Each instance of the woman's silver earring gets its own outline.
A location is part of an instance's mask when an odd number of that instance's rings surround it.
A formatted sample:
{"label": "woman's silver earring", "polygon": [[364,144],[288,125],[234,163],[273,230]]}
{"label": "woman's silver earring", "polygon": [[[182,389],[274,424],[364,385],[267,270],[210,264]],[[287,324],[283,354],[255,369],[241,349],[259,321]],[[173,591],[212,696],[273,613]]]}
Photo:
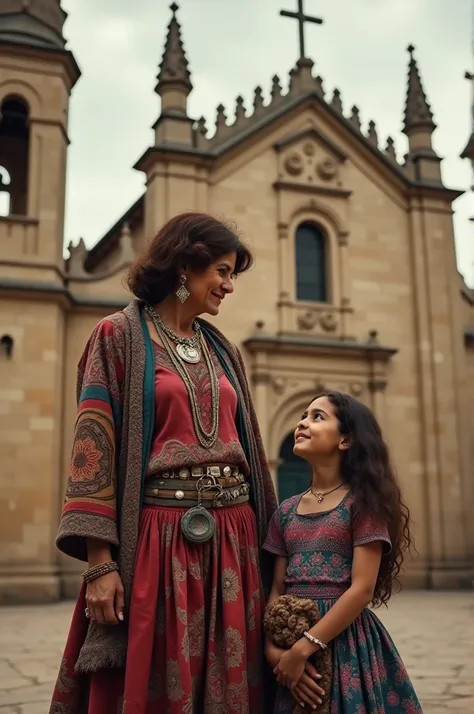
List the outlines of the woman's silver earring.
{"label": "woman's silver earring", "polygon": [[176,295],[182,304],[190,297],[190,293],[186,286],[187,277],[183,274],[180,278],[180,286],[176,292]]}

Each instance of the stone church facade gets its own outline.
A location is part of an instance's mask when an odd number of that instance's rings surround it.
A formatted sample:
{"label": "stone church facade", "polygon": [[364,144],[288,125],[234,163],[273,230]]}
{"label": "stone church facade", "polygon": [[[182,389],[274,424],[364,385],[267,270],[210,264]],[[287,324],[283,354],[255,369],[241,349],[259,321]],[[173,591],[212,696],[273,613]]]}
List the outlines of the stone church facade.
{"label": "stone church facade", "polygon": [[407,564],[404,582],[413,587],[471,587],[474,561],[474,480],[472,475],[474,418],[474,297],[456,270],[451,202],[461,194],[443,185],[439,158],[431,146],[435,125],[411,47],[404,123],[409,149],[403,163],[398,163],[391,139],[381,149],[374,122],[363,132],[356,106],[346,116],[338,90],[329,98],[304,52],[290,74],[289,92],[283,93],[278,77],[273,78],[270,101],[265,102],[257,87],[250,116],[239,96],[232,120],[219,105],[215,132],[208,134],[204,120],[188,116],[187,101],[193,85],[174,3],[156,88],[162,109],[154,127],[155,140],[133,167],[144,174],[146,192],[89,251],[82,242],[69,246],[69,258],[63,259],[65,185],[70,95],[81,74],[62,32],[66,16],[58,0],[3,0],[0,9],[0,194],[5,208],[0,223],[0,603],[53,600],[76,591],[80,566],[55,552],[54,540],[67,474],[75,412],[75,371],[84,343],[96,322],[129,302],[122,280],[129,263],[162,223],[178,212],[199,209],[235,222],[256,253],[256,268],[241,278],[217,322],[243,352],[271,468],[281,497],[307,478],[293,461],[287,438],[301,412],[321,386],[347,391],[369,404],[382,424],[413,516],[418,555]]}

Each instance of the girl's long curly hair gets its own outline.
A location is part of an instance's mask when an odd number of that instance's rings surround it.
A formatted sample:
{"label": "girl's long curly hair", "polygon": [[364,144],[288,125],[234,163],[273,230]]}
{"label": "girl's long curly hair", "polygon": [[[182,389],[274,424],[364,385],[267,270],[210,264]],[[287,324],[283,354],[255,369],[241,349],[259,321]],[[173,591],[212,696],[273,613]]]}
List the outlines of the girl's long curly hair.
{"label": "girl's long curly hair", "polygon": [[349,486],[354,497],[355,519],[376,516],[387,525],[392,547],[382,558],[372,602],[372,606],[386,605],[393,591],[401,590],[401,585],[398,577],[404,560],[404,553],[411,550],[413,544],[410,528],[410,512],[403,500],[401,492],[380,427],[371,410],[352,396],[335,391],[324,391],[315,397],[326,397],[333,406],[341,434],[350,438],[351,444],[347,450],[341,452],[341,474],[343,479]]}

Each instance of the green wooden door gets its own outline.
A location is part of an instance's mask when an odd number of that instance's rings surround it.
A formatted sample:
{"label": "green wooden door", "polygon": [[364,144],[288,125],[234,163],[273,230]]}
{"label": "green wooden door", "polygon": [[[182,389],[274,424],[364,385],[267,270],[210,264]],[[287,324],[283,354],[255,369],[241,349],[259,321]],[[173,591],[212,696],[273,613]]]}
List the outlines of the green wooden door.
{"label": "green wooden door", "polygon": [[290,497],[303,492],[309,488],[310,484],[310,469],[307,463],[293,454],[294,434],[290,433],[283,442],[280,449],[280,465],[278,471],[278,495],[280,503]]}

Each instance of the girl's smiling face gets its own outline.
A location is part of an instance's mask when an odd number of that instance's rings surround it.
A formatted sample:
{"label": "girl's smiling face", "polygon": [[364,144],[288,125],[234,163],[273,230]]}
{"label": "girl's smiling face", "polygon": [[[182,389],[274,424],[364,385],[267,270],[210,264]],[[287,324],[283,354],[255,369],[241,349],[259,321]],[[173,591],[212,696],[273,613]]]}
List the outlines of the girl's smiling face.
{"label": "girl's smiling face", "polygon": [[297,425],[295,432],[295,442],[293,452],[305,460],[310,460],[316,456],[328,457],[340,451],[346,450],[350,445],[349,437],[340,433],[340,424],[336,416],[334,406],[325,395],[313,400]]}

